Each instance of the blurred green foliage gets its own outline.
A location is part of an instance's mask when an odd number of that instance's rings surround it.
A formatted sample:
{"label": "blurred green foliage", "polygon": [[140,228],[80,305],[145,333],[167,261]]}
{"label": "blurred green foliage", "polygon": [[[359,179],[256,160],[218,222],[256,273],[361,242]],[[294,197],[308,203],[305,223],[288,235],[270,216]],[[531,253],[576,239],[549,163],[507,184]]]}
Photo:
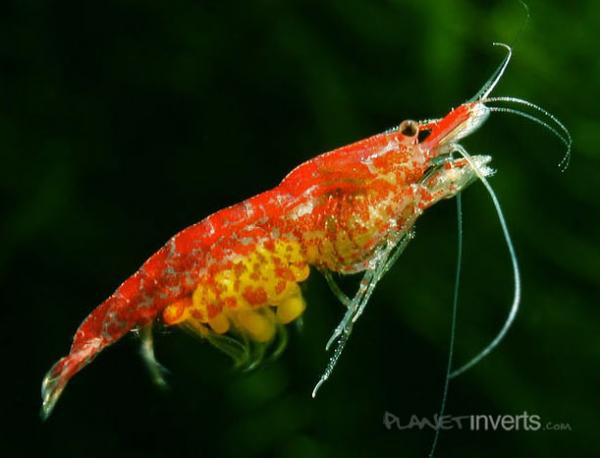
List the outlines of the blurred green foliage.
{"label": "blurred green foliage", "polygon": [[[223,355],[180,332],[169,332],[157,338],[158,357],[171,371],[171,389],[164,393],[153,388],[139,359],[133,337],[108,350],[71,383],[51,420],[39,423],[39,385],[46,370],[67,348],[79,321],[173,233],[220,208],[273,186],[295,165],[317,154],[375,133],[407,119],[436,118],[475,94],[504,55],[490,43],[501,40],[514,46],[514,59],[495,94],[526,98],[557,114],[571,130],[575,143],[571,168],[562,174],[557,166],[564,149],[549,133],[524,119],[498,114],[464,143],[472,152],[492,154],[498,172],[492,181],[502,202],[520,258],[524,286],[522,310],[505,343],[482,363],[451,383],[448,410],[452,415],[537,413],[546,421],[570,424],[571,431],[481,433],[455,430],[441,434],[438,456],[553,456],[598,454],[598,308],[600,255],[598,245],[600,134],[598,112],[600,70],[598,28],[600,2],[529,2],[530,21],[517,0],[470,2],[465,0],[144,2],[137,0],[90,2],[4,1],[0,7],[0,236],[0,279],[4,315],[0,321],[4,380],[3,418],[12,424],[0,431],[2,456],[121,457],[203,456],[294,457],[426,456],[432,439],[432,430],[387,431],[381,421],[386,410],[408,422],[411,415],[431,417],[439,407],[448,346],[455,249],[455,208],[451,201],[436,206],[418,222],[416,239],[377,290],[337,369],[315,401],[309,394],[328,358],[323,345],[343,311],[317,273],[305,288],[309,306],[302,331],[292,331],[289,348],[277,362],[251,373],[234,373]],[[488,342],[505,318],[512,291],[510,264],[493,209],[481,185],[476,184],[464,193],[465,254],[456,350],[456,362],[466,361]]]}

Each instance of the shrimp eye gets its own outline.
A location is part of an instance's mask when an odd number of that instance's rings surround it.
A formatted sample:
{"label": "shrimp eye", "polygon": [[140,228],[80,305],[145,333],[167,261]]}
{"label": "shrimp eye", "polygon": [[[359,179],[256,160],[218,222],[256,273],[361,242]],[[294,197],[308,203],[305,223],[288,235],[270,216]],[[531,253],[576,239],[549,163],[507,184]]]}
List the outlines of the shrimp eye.
{"label": "shrimp eye", "polygon": [[418,130],[418,125],[415,121],[411,120],[406,120],[401,122],[399,126],[399,130],[404,136],[409,137],[413,137],[418,134],[419,128]]}

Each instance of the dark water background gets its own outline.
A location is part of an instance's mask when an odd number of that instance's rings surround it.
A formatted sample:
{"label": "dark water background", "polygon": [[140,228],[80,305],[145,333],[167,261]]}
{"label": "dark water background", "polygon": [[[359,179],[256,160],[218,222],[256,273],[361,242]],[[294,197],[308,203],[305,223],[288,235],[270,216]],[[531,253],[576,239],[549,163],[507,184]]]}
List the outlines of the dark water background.
{"label": "dark water background", "polygon": [[[317,154],[378,132],[408,118],[420,119],[440,116],[475,93],[502,59],[503,51],[490,45],[496,40],[514,44],[514,59],[495,94],[518,96],[540,104],[561,118],[571,130],[575,142],[571,167],[563,175],[557,167],[564,148],[551,134],[524,119],[498,114],[464,143],[471,152],[493,154],[497,175],[491,180],[502,202],[520,259],[523,281],[523,307],[505,342],[483,363],[451,383],[448,410],[452,415],[536,413],[546,423],[569,425],[568,431],[476,432],[456,429],[442,434],[438,456],[580,456],[600,453],[598,308],[600,255],[598,241],[600,130],[598,123],[600,2],[529,2],[532,18],[515,41],[525,15],[518,1],[356,1],[148,2],[131,0],[94,2],[3,1],[0,7],[0,264],[2,384],[0,447],[1,456],[94,457],[300,457],[427,456],[432,430],[387,431],[381,420],[390,411],[407,424],[412,415],[429,418],[438,410],[447,355],[455,252],[455,205],[450,201],[437,205],[419,220],[416,237],[391,273],[380,284],[337,369],[316,400],[309,395],[328,357],[322,347],[343,311],[318,273],[311,276],[305,291],[309,305],[302,332],[292,331],[288,351],[275,363],[248,374],[232,372],[227,358],[177,330],[157,337],[158,358],[172,371],[168,393],[154,389],[140,360],[133,335],[109,349],[71,383],[47,424],[39,422],[39,386],[44,372],[67,350],[78,323],[173,233],[223,207],[273,186],[295,165]],[[512,292],[511,268],[495,215],[481,184],[475,184],[464,193],[465,255],[456,347],[456,361],[464,362],[488,342],[505,319]]]}

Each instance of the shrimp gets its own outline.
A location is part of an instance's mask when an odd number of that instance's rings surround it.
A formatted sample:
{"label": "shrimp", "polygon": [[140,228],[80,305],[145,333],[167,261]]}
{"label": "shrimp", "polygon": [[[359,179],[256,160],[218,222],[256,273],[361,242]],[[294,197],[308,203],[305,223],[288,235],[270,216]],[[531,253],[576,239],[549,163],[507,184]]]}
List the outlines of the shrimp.
{"label": "shrimp", "polygon": [[[153,353],[152,328],[156,323],[183,328],[201,337],[233,358],[238,366],[253,367],[268,353],[279,354],[286,343],[285,325],[300,319],[306,307],[300,286],[314,269],[323,273],[333,292],[346,309],[327,346],[338,345],[312,396],[330,375],[357,320],[363,312],[378,282],[398,258],[414,235],[413,228],[418,217],[437,202],[454,197],[476,180],[483,180],[493,174],[488,155],[469,155],[458,141],[478,129],[493,111],[506,111],[522,115],[543,125],[568,143],[563,125],[536,105],[514,98],[488,97],[502,75],[510,58],[510,48],[500,67],[474,98],[452,110],[441,119],[422,121],[405,120],[395,128],[315,157],[296,167],[276,187],[215,213],[177,233],[83,321],[75,333],[69,354],[52,366],[42,382],[42,418],[48,417],[70,379],[93,360],[99,353],[131,331],[138,331],[142,341],[142,355],[157,383],[164,384],[163,371]],[[364,274],[354,297],[347,297],[336,284],[332,274]],[[508,108],[487,106],[492,102],[506,102],[520,105],[545,113],[558,129],[530,114]]]}

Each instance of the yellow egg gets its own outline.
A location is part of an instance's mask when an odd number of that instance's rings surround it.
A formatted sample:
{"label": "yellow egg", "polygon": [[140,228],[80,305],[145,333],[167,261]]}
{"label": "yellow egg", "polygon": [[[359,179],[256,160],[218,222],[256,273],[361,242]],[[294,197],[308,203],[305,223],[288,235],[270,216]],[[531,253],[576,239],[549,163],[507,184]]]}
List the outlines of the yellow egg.
{"label": "yellow egg", "polygon": [[229,330],[230,326],[230,321],[224,313],[221,313],[213,318],[209,318],[208,322],[213,331],[219,334],[224,334]]}
{"label": "yellow egg", "polygon": [[259,311],[249,309],[245,310],[240,310],[236,315],[236,323],[241,330],[247,332],[250,338],[258,342],[267,342],[271,340],[275,333],[275,326],[273,314],[270,310],[266,309]]}
{"label": "yellow egg", "polygon": [[287,298],[282,301],[277,308],[276,316],[278,321],[283,324],[287,324],[298,318],[304,311],[306,307],[305,301],[300,293],[298,293]]}

